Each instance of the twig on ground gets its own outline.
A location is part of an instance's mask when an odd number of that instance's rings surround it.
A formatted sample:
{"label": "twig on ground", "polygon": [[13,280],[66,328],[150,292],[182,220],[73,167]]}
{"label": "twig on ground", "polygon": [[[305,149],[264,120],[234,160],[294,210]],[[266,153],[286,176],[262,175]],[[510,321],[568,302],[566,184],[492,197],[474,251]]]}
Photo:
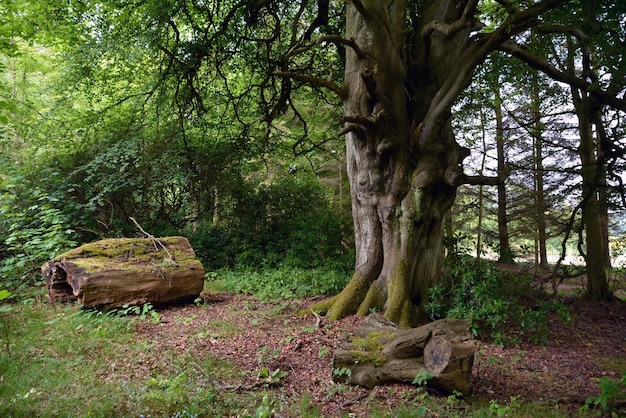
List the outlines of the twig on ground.
{"label": "twig on ground", "polygon": [[353,405],[357,403],[368,396],[367,392],[360,395],[355,398],[345,401],[339,405],[334,408],[331,412],[333,414],[337,412],[346,407]]}
{"label": "twig on ground", "polygon": [[375,386],[370,392],[370,393],[367,397],[365,404],[366,405],[373,401],[377,396],[379,391],[379,386]]}
{"label": "twig on ground", "polygon": [[145,231],[133,217],[128,217],[142,233],[153,242],[156,250],[159,251],[159,246],[166,252],[168,256],[165,260],[171,263],[175,266],[179,266],[178,265],[173,258],[171,254],[167,249],[166,246],[155,237],[151,234]]}
{"label": "twig on ground", "polygon": [[316,320],[315,329],[319,330],[320,329],[321,319],[320,315],[316,312],[314,310],[310,309],[310,310],[314,315],[316,318]]}

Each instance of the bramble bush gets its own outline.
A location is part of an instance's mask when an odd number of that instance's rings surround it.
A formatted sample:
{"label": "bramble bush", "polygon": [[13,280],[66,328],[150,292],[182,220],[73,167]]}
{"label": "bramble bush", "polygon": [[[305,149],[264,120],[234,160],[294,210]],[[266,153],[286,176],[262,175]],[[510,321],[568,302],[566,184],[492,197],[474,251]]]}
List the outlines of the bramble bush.
{"label": "bramble bush", "polygon": [[23,293],[26,288],[38,282],[40,277],[40,266],[46,261],[75,245],[73,238],[74,232],[68,225],[69,219],[60,208],[60,200],[33,185],[24,177],[18,174],[14,174],[0,178],[0,255],[3,259],[0,263],[0,282],[2,286],[17,294]]}

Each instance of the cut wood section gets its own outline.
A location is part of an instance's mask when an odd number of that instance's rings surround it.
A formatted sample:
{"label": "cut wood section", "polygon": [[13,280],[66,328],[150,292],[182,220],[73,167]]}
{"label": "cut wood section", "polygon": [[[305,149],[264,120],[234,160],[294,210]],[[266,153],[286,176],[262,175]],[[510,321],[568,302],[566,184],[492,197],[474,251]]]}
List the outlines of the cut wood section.
{"label": "cut wood section", "polygon": [[420,327],[407,330],[400,329],[379,314],[370,314],[355,332],[338,343],[334,353],[333,363],[334,370],[350,370],[350,373],[338,373],[334,378],[340,381],[370,388],[387,383],[411,383],[422,369],[434,375],[427,385],[452,393],[456,391],[468,395],[471,391],[472,368],[475,348],[466,320],[448,318],[436,321]]}
{"label": "cut wood section", "polygon": [[186,238],[182,237],[132,238],[108,239],[84,245],[60,255],[43,265],[41,269],[48,293],[48,301],[53,304],[60,301],[76,301],[86,307],[95,307],[107,309],[119,308],[125,305],[141,305],[145,303],[151,303],[156,306],[194,300],[202,291],[204,280],[204,269]]}

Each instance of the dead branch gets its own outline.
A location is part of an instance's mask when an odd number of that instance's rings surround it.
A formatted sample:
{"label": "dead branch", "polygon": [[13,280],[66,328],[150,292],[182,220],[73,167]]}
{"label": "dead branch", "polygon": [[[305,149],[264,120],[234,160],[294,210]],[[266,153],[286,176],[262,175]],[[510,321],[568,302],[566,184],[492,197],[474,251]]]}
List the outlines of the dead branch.
{"label": "dead branch", "polygon": [[157,251],[159,250],[159,246],[166,252],[168,257],[164,260],[170,262],[175,266],[179,266],[175,261],[170,253],[164,244],[151,234],[145,231],[133,217],[128,217],[142,233],[153,242],[154,246]]}

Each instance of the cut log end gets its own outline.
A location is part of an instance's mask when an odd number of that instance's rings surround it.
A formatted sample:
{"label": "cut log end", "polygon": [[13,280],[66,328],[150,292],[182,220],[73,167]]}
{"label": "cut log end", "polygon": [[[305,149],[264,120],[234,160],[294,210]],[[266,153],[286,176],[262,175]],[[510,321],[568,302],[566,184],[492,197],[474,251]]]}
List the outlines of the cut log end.
{"label": "cut log end", "polygon": [[425,369],[436,376],[440,374],[448,367],[452,354],[453,347],[449,341],[441,337],[431,337],[424,348],[423,356]]}

